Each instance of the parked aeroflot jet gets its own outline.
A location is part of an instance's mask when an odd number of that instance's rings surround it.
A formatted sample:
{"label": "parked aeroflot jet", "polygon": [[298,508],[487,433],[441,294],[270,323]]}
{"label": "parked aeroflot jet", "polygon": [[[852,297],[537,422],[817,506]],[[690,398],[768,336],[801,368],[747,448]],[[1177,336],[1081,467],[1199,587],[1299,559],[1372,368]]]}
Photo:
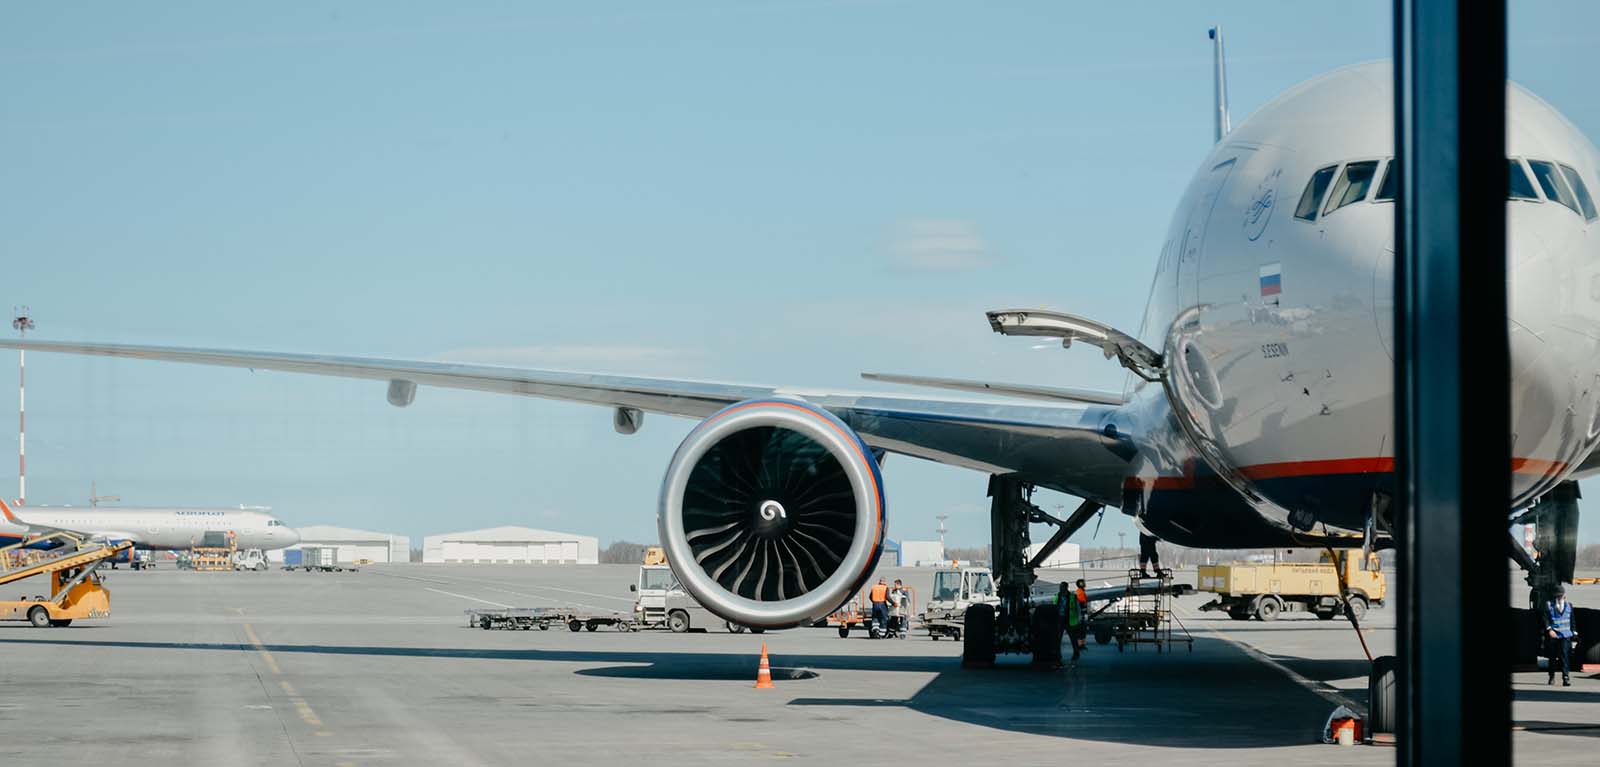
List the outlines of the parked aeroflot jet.
{"label": "parked aeroflot jet", "polygon": [[30,507],[12,509],[0,500],[0,513],[9,524],[0,526],[0,545],[17,542],[30,535],[66,530],[107,542],[132,541],[137,549],[184,550],[199,544],[207,532],[233,532],[237,548],[271,550],[293,545],[300,540],[298,533],[273,516],[262,511],[242,508],[156,508]]}
{"label": "parked aeroflot jet", "polygon": [[[985,401],[847,393],[366,358],[67,342],[0,341],[5,347],[388,380],[388,401],[406,407],[420,384],[577,401],[615,408],[616,430],[633,434],[647,412],[702,419],[669,460],[660,496],[659,527],[671,564],[688,589],[719,616],[743,625],[774,627],[801,624],[829,612],[855,592],[875,566],[884,534],[885,508],[880,463],[885,453],[899,453],[994,474],[996,531],[1052,520],[1066,528],[1104,506],[1119,507],[1148,532],[1179,545],[1230,548],[1324,544],[1355,547],[1382,537],[1394,463],[1391,313],[1395,171],[1391,64],[1371,63],[1340,69],[1291,88],[1230,131],[1219,86],[1217,142],[1178,203],[1157,260],[1142,326],[1130,334],[1063,311],[990,311],[987,321],[1000,334],[1051,337],[1093,346],[1129,371],[1124,391],[1108,395],[1055,386],[877,375],[879,380],[989,394]],[[1600,157],[1591,143],[1555,109],[1519,86],[1508,85],[1509,229],[1515,500],[1491,513],[1508,516],[1558,485],[1600,467],[1590,457],[1600,439],[1600,234],[1592,191],[1600,184]],[[1055,520],[1025,504],[1028,485],[1052,488],[1088,500],[1073,520]],[[997,534],[994,555],[1005,570],[1011,541]]]}

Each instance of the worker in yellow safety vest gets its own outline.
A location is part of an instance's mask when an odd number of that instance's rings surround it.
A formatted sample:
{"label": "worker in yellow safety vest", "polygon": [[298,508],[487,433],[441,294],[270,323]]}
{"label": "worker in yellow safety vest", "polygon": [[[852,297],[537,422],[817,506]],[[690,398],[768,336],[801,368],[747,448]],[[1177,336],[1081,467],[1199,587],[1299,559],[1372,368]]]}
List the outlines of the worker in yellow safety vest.
{"label": "worker in yellow safety vest", "polygon": [[1076,662],[1080,656],[1080,642],[1079,637],[1082,632],[1083,624],[1083,612],[1076,594],[1072,590],[1070,585],[1066,582],[1061,582],[1056,601],[1060,617],[1059,624],[1072,645],[1072,661]]}

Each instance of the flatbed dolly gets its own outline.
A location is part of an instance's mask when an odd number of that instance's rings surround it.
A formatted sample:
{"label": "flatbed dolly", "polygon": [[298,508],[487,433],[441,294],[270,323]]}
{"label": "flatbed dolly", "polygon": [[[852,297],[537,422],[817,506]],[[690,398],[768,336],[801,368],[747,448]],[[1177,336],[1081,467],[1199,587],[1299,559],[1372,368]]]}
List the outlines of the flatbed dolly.
{"label": "flatbed dolly", "polygon": [[468,626],[484,629],[525,630],[547,630],[553,626],[566,626],[572,633],[586,630],[593,632],[604,626],[614,627],[617,631],[639,631],[639,626],[630,615],[619,613],[590,613],[566,607],[540,607],[536,608],[509,608],[487,609],[474,608],[465,610]]}
{"label": "flatbed dolly", "polygon": [[95,544],[86,546],[84,539],[72,533],[57,532],[0,548],[0,562],[5,561],[4,553],[25,545],[34,545],[46,540],[57,539],[72,544],[73,551],[16,568],[0,570],[0,585],[6,585],[38,576],[48,576],[50,585],[49,596],[24,597],[14,600],[0,600],[0,620],[24,620],[39,628],[69,626],[74,620],[110,617],[109,591],[104,588],[96,571],[107,561],[132,548],[132,542],[124,542],[113,545]]}

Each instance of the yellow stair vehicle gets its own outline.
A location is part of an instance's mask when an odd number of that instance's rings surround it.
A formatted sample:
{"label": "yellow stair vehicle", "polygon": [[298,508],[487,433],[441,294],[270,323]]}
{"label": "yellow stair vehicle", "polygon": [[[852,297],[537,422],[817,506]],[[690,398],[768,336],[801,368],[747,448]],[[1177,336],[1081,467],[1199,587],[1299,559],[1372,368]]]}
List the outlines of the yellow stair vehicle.
{"label": "yellow stair vehicle", "polygon": [[[79,619],[110,617],[109,591],[104,588],[96,571],[104,563],[132,547],[131,541],[114,545],[86,544],[83,539],[70,533],[57,532],[0,548],[0,576],[0,588],[38,576],[48,576],[50,587],[48,596],[20,597],[15,600],[0,600],[0,620],[26,620],[36,627],[64,627]],[[10,551],[52,539],[62,540],[68,550],[22,566],[11,568],[4,564],[11,561]]]}
{"label": "yellow stair vehicle", "polygon": [[1359,622],[1370,606],[1381,606],[1386,598],[1386,581],[1375,554],[1369,556],[1367,567],[1361,567],[1361,554],[1340,551],[1335,562],[1325,554],[1319,563],[1238,563],[1200,566],[1198,572],[1198,591],[1217,593],[1218,598],[1199,609],[1225,611],[1235,620],[1273,620],[1284,611],[1309,611],[1326,620],[1343,614],[1341,595],[1341,570],[1348,594],[1351,612]]}

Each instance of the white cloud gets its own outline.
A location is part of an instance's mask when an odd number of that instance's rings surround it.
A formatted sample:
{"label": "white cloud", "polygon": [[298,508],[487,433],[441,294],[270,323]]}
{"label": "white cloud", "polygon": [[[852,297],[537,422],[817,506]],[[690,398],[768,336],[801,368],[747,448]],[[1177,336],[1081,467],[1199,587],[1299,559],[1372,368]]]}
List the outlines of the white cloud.
{"label": "white cloud", "polygon": [[981,236],[974,221],[960,219],[913,219],[896,224],[890,247],[890,263],[897,268],[920,271],[958,271],[974,269],[994,264],[998,261]]}

